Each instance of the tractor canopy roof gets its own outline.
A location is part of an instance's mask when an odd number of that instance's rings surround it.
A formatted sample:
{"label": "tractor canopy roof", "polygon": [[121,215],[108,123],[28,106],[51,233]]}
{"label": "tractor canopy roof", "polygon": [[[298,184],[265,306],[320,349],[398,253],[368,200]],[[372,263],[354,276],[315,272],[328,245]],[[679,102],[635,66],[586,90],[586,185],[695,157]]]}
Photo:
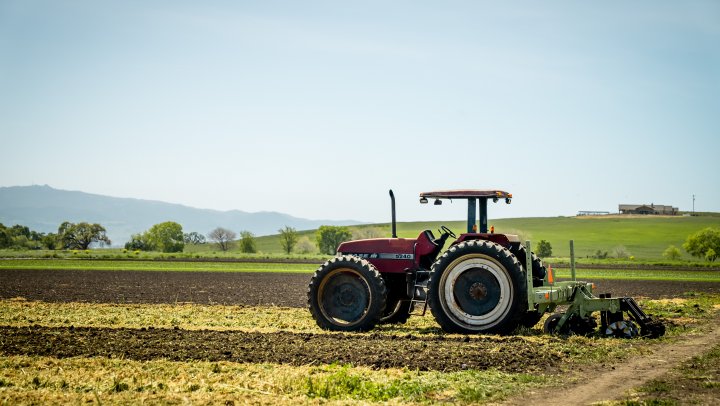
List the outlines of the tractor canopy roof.
{"label": "tractor canopy roof", "polygon": [[464,189],[462,190],[446,190],[420,193],[420,198],[449,199],[459,199],[482,198],[494,198],[501,199],[512,198],[512,194],[499,190],[484,190]]}

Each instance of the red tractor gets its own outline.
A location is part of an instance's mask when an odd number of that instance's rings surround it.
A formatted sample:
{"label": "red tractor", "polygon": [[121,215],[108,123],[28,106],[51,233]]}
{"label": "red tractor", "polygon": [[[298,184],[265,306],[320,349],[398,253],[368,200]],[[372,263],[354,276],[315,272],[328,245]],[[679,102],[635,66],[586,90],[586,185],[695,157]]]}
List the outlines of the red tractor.
{"label": "red tractor", "polygon": [[[440,226],[438,237],[430,230],[423,230],[416,239],[397,238],[394,194],[390,191],[392,206],[392,238],[379,238],[345,242],[338,247],[337,256],[323,264],[315,273],[309,285],[308,294],[309,308],[318,325],[324,329],[344,331],[362,331],[372,329],[377,323],[404,323],[416,306],[429,307],[436,320],[445,331],[457,333],[510,333],[519,325],[534,326],[543,314],[536,308],[528,309],[528,280],[535,286],[542,286],[547,271],[538,257],[527,255],[526,249],[516,235],[488,233],[487,216],[487,202],[511,202],[512,194],[497,190],[454,190],[420,193],[420,203],[426,203],[433,198],[436,205],[442,204],[442,199],[467,200],[468,206],[467,231],[458,236],[446,226]],[[527,258],[532,258],[532,279],[528,278],[525,272]],[[454,239],[447,250],[442,252],[448,238]]]}
{"label": "red tractor", "polygon": [[[343,242],[337,249],[337,256],[320,266],[314,274],[308,287],[308,303],[311,314],[322,329],[344,331],[362,331],[372,329],[377,323],[405,323],[416,306],[422,306],[422,314],[428,306],[436,320],[445,331],[453,333],[485,333],[508,334],[520,325],[535,326],[545,312],[553,312],[560,306],[567,306],[564,312],[551,315],[545,320],[544,331],[556,334],[593,334],[598,326],[594,312],[600,312],[600,334],[618,337],[659,337],[665,333],[665,326],[644,313],[635,301],[628,297],[613,297],[609,294],[593,295],[594,284],[575,280],[574,252],[571,240],[571,281],[555,282],[540,259],[529,251],[516,235],[488,233],[487,216],[487,202],[511,202],[512,194],[497,190],[451,190],[420,193],[420,203],[427,203],[432,198],[437,206],[443,199],[468,200],[467,231],[458,236],[445,226],[441,226],[437,237],[429,230],[423,230],[416,239],[397,238],[394,194],[390,191],[392,206],[392,237]],[[442,251],[449,238],[454,239],[447,250]]]}

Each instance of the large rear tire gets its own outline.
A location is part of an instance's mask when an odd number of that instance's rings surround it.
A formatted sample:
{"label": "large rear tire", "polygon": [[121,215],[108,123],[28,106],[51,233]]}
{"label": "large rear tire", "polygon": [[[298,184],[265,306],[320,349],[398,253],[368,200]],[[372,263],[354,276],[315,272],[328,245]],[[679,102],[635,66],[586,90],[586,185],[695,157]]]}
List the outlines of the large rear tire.
{"label": "large rear tire", "polygon": [[[545,275],[546,277],[547,270],[541,259],[533,252],[531,252],[532,261],[532,265],[533,287],[543,286]],[[510,251],[515,255],[522,266],[526,269],[529,269],[526,265],[526,248],[522,244],[515,248]]]}
{"label": "large rear tire", "polygon": [[318,326],[324,329],[338,331],[365,331],[373,328],[378,322],[385,307],[387,291],[383,279],[375,267],[367,261],[354,256],[346,255],[331,259],[317,269],[308,287],[308,307]]}
{"label": "large rear tire", "polygon": [[520,264],[514,255],[504,247],[489,241],[475,240],[465,242],[450,248],[433,264],[428,289],[428,304],[435,319],[446,332],[455,333],[482,333],[505,334],[511,333],[518,325],[527,305],[527,285],[524,273]]}

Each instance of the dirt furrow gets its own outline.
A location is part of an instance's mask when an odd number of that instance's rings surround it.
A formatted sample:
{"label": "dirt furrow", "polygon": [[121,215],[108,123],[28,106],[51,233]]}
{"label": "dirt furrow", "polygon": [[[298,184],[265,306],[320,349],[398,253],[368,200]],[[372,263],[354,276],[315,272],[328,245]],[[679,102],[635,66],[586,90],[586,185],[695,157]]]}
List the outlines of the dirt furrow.
{"label": "dirt furrow", "polygon": [[325,364],[337,363],[368,366],[374,368],[405,368],[421,370],[455,371],[465,369],[483,369],[494,368],[509,372],[544,373],[555,372],[561,359],[567,355],[561,353],[549,343],[536,343],[520,337],[462,337],[458,338],[401,336],[382,334],[359,335],[355,334],[321,334],[281,332],[267,333],[232,331],[201,331],[161,329],[135,329],[48,327],[35,326],[25,327],[0,326],[0,355],[34,355],[60,357],[104,357],[140,360],[166,359],[176,361],[229,361],[247,363],[274,363],[296,365]]}

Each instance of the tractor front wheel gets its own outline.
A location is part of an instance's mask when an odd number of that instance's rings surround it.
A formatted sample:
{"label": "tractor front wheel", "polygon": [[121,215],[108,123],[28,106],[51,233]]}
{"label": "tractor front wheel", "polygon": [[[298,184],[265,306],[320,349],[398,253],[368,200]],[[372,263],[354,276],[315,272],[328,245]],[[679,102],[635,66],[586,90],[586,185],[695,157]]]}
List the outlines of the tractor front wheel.
{"label": "tractor front wheel", "polygon": [[367,261],[356,257],[347,255],[333,258],[317,269],[308,287],[308,305],[311,313],[317,324],[323,329],[339,331],[365,331],[373,328],[378,322],[385,307],[387,291],[383,279],[375,267]]}
{"label": "tractor front wheel", "polygon": [[520,264],[514,255],[504,247],[489,241],[476,240],[464,242],[451,248],[446,252],[433,264],[428,289],[428,304],[436,320],[445,331],[453,333],[484,333],[507,334],[515,329],[524,313],[527,305],[527,295],[526,280]]}

